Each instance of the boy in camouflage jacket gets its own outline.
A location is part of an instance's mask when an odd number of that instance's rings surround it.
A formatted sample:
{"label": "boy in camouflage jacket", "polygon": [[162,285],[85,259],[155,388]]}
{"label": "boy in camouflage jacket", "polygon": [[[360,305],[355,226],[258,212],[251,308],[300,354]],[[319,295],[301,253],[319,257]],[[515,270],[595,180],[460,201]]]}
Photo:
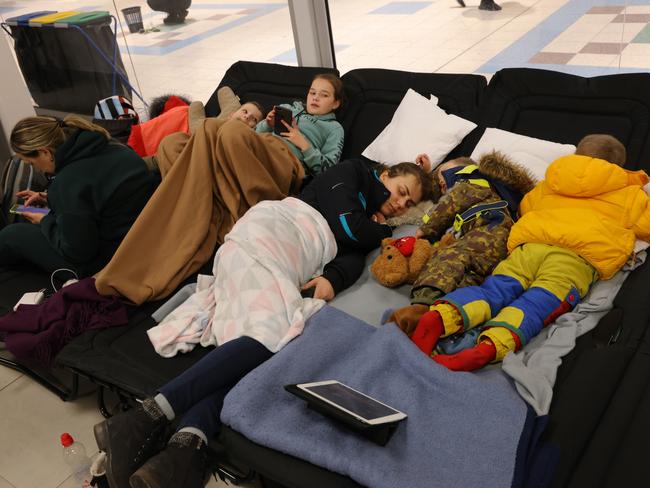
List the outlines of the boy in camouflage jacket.
{"label": "boy in camouflage jacket", "polygon": [[480,284],[507,255],[507,241],[521,199],[536,183],[526,170],[499,152],[492,152],[482,156],[477,164],[471,158],[458,158],[442,164],[435,171],[433,177],[439,184],[443,194],[437,204],[423,218],[424,223],[417,232],[417,237],[426,238],[432,242],[440,241],[413,286],[411,292],[411,305],[394,311],[389,320],[397,323],[410,337],[420,318],[438,298],[460,287]]}

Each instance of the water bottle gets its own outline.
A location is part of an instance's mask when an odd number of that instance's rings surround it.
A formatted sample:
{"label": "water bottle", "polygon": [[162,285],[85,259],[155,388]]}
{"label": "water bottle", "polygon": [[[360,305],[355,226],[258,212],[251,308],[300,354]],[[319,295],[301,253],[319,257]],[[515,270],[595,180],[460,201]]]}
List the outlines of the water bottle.
{"label": "water bottle", "polygon": [[70,468],[75,481],[75,486],[82,488],[89,487],[91,461],[87,455],[83,444],[75,441],[69,433],[63,433],[60,438],[63,448],[63,457],[64,461]]}

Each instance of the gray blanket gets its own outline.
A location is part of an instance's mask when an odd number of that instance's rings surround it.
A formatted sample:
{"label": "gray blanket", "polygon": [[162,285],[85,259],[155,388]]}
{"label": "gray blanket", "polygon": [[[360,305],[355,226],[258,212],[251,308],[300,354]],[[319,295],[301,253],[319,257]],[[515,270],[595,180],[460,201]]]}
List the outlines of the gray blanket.
{"label": "gray blanket", "polygon": [[[275,356],[241,380],[226,398],[221,417],[223,422],[253,441],[348,476],[365,486],[390,488],[399,487],[461,486],[465,488],[490,486],[503,487],[513,486],[525,455],[522,451],[529,441],[532,412],[516,391],[510,379],[499,368],[470,374],[450,372],[419,352],[412,342],[392,324],[377,329],[332,307],[325,307],[308,321],[305,331]],[[337,379],[407,413],[409,418],[399,425],[393,437],[384,448],[376,445],[306,407],[306,403],[282,389],[285,384]]]}
{"label": "gray blanket", "polygon": [[519,352],[508,354],[502,364],[503,370],[515,380],[517,390],[534,409],[538,415],[545,415],[549,412],[557,371],[562,362],[562,358],[574,349],[577,338],[595,328],[603,316],[612,308],[614,299],[630,272],[645,262],[647,251],[641,251],[620,271],[611,279],[597,282],[584,299],[573,311],[562,315],[545,329]]}

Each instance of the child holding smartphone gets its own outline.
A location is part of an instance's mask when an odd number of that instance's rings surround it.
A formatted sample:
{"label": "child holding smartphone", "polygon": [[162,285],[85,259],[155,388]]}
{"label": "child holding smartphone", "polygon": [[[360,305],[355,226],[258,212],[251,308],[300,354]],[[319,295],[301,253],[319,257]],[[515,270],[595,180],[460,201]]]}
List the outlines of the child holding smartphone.
{"label": "child holding smartphone", "polygon": [[[343,146],[343,128],[335,119],[333,111],[340,106],[343,94],[342,83],[337,76],[319,73],[312,82],[305,107],[301,104],[293,104],[295,123],[281,136],[273,135],[267,121],[260,122],[255,132],[239,121],[208,118],[191,134],[177,133],[167,136],[158,147],[156,158],[163,177],[162,182],[111,261],[96,277],[97,291],[103,295],[121,295],[136,303],[166,297],[181,281],[195,272],[213,255],[215,245],[223,243],[225,236],[240,217],[255,204],[264,200],[278,200],[297,193],[303,185],[306,173],[315,175],[338,162]],[[184,234],[184,252],[179,254],[177,242],[179,233]],[[188,222],[192,222],[194,232],[187,232]],[[165,267],[156,265],[165,261]]]}
{"label": "child holding smartphone", "polygon": [[[308,93],[306,103],[296,101],[291,104],[283,104],[274,108],[267,114],[266,119],[257,125],[256,131],[261,133],[272,132],[286,142],[292,152],[302,163],[307,173],[311,175],[316,175],[337,163],[342,151],[344,139],[343,127],[337,122],[334,111],[340,107],[343,96],[343,86],[341,81],[335,74],[319,74],[314,77]],[[291,111],[291,120],[275,118],[281,108]],[[283,125],[277,128],[278,123]]]}

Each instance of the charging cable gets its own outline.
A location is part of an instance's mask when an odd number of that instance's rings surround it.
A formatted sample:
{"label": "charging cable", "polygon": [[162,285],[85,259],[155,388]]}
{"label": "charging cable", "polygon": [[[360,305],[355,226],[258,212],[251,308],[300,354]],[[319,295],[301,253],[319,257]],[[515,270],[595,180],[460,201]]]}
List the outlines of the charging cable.
{"label": "charging cable", "polygon": [[[59,291],[55,285],[54,282],[54,278],[57,273],[61,272],[66,271],[74,275],[74,280],[77,281],[79,280],[78,276],[75,271],[72,270],[67,268],[60,268],[58,269],[57,269],[51,274],[50,281],[53,291],[55,292]],[[62,287],[66,286],[72,279],[71,280],[67,280],[63,285]]]}

